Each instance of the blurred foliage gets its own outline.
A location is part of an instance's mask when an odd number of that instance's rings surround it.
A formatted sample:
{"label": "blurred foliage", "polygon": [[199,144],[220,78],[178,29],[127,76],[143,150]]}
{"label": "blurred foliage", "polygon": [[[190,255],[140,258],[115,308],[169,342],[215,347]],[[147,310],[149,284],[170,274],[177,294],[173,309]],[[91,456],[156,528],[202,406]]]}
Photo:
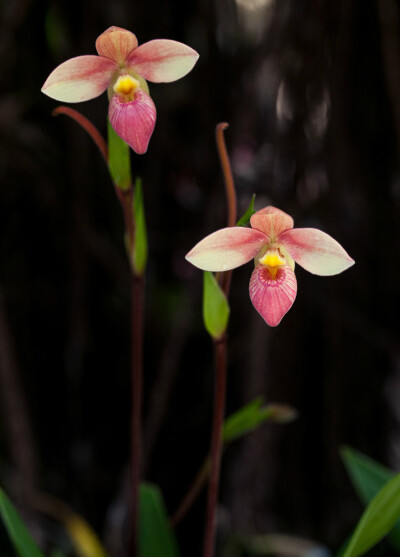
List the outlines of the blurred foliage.
{"label": "blurred foliage", "polygon": [[16,509],[2,489],[0,489],[0,512],[2,519],[16,551],[20,557],[44,557],[20,517]]}
{"label": "blurred foliage", "polygon": [[252,401],[229,416],[224,422],[222,435],[225,443],[230,442],[251,432],[264,422],[268,421],[280,423],[289,423],[297,417],[295,410],[287,406],[276,404],[271,404],[265,405],[263,397],[259,397]]}
{"label": "blurred foliage", "polygon": [[[341,450],[341,455],[349,475],[358,495],[365,505],[370,504],[374,498],[395,475],[395,473],[363,454],[349,447],[343,447]],[[394,547],[400,552],[400,521],[398,521],[390,531],[389,539]],[[383,514],[391,512],[390,506],[384,509]]]}
{"label": "blurred foliage", "polygon": [[173,532],[168,523],[168,518],[160,490],[157,486],[150,484],[141,484],[140,489],[140,516],[139,549],[141,557],[152,557],[156,556],[163,557],[179,557],[178,545]]}
{"label": "blurred foliage", "polygon": [[148,256],[148,245],[146,225],[144,202],[144,196],[141,178],[137,178],[135,182],[133,198],[135,226],[135,241],[133,259],[133,267],[136,273],[140,275],[145,272]]}
{"label": "blurred foliage", "polygon": [[248,207],[242,217],[238,220],[237,225],[238,226],[245,226],[250,223],[250,219],[252,215],[255,211],[254,210],[255,194],[252,195],[251,201]]}
{"label": "blurred foliage", "polygon": [[391,531],[400,518],[400,473],[384,484],[384,485],[369,503],[357,525],[353,534],[346,548],[343,553],[343,557],[357,557],[364,554],[376,544]]}

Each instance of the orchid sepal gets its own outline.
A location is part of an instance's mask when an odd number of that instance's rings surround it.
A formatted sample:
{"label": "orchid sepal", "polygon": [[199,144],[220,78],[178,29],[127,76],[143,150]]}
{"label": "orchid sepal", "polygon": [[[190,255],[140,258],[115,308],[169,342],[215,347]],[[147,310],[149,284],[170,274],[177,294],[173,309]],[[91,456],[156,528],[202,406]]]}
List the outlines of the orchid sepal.
{"label": "orchid sepal", "polygon": [[293,228],[294,224],[293,218],[289,215],[281,210],[271,206],[265,208],[258,211],[251,216],[250,222],[253,229],[257,229],[265,233],[269,238],[271,242],[276,241],[277,237],[284,231]]}
{"label": "orchid sepal", "polygon": [[97,38],[95,46],[99,56],[109,58],[121,66],[123,65],[126,59],[131,52],[138,47],[138,42],[136,36],[131,32],[122,28],[111,26]]}

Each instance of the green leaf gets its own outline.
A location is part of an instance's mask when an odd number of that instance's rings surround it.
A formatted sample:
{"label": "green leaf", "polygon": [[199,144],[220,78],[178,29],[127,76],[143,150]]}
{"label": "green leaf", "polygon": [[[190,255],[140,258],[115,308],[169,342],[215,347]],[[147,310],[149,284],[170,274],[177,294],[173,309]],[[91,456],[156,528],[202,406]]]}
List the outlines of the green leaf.
{"label": "green leaf", "polygon": [[227,298],[218,283],[213,273],[205,271],[203,275],[203,319],[205,328],[212,338],[216,340],[220,339],[225,332],[228,324],[230,310]]}
{"label": "green leaf", "polygon": [[364,512],[357,526],[342,557],[357,557],[363,554],[389,533],[400,517],[400,473],[386,483],[384,486],[372,500]]}
{"label": "green leaf", "polygon": [[255,213],[254,208],[254,204],[256,195],[254,193],[251,200],[251,201],[246,211],[243,216],[239,219],[236,225],[237,226],[246,226],[250,221],[251,216]]}
{"label": "green leaf", "polygon": [[229,442],[245,435],[253,430],[266,421],[282,422],[286,423],[295,419],[297,414],[295,410],[288,406],[276,404],[270,404],[263,407],[264,401],[263,397],[259,397],[247,404],[231,415],[226,419],[223,425],[223,431],[222,435],[225,443]]}
{"label": "green leaf", "polygon": [[363,454],[349,447],[343,447],[340,452],[341,456],[354,487],[361,500],[367,505],[378,492],[390,479],[394,477],[395,473]]}
{"label": "green leaf", "polygon": [[[358,495],[364,504],[367,505],[384,485],[392,478],[394,477],[395,473],[367,456],[349,447],[343,447],[340,452],[341,456],[354,487]],[[395,526],[389,535],[390,542],[400,551],[400,522],[397,522]]]}
{"label": "green leaf", "polygon": [[67,557],[65,553],[60,549],[58,548],[54,548],[51,553],[51,557]]}
{"label": "green leaf", "polygon": [[108,150],[109,170],[113,181],[117,187],[123,191],[127,191],[131,188],[132,182],[131,174],[130,155],[129,147],[125,141],[118,136],[112,127],[108,119],[107,118],[108,141]]}
{"label": "green leaf", "polygon": [[133,257],[133,266],[136,273],[140,275],[144,272],[146,266],[148,253],[148,249],[146,225],[144,204],[142,183],[140,178],[137,178],[135,184],[133,201],[134,205],[135,231],[135,241]]}
{"label": "green leaf", "polygon": [[20,517],[16,509],[2,489],[0,487],[0,513],[10,538],[16,551],[20,557],[44,557],[42,553],[32,538],[29,532]]}
{"label": "green leaf", "polygon": [[162,496],[160,490],[156,485],[148,483],[142,483],[140,486],[140,505],[139,528],[139,553],[140,557],[179,557],[179,552],[177,542],[169,523]]}

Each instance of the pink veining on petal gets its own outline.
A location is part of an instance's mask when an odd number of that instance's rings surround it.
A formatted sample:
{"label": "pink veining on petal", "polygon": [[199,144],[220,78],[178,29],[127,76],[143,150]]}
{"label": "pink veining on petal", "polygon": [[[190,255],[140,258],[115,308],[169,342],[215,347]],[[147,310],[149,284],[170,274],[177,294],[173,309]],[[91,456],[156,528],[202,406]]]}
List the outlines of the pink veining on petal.
{"label": "pink veining on petal", "polygon": [[297,289],[297,282],[294,272],[288,267],[280,268],[277,272],[275,279],[271,276],[268,268],[259,265],[255,267],[250,280],[249,291],[251,300],[255,308],[261,315],[268,325],[273,327],[277,326],[293,304],[296,297]]}
{"label": "pink veining on petal", "polygon": [[134,151],[139,154],[143,154],[147,151],[148,145],[155,126],[156,118],[156,108],[150,96],[140,90],[136,93],[134,101],[128,102],[124,102],[116,93],[112,98],[109,105],[109,119],[112,126],[118,135],[131,146]]}
{"label": "pink veining on petal", "polygon": [[150,81],[158,83],[163,82],[171,82],[179,79],[191,71],[199,57],[198,53],[187,45],[176,41],[164,39],[155,39],[141,45],[130,54],[126,61],[126,66],[133,69],[137,74]]}
{"label": "pink veining on petal", "polygon": [[306,270],[316,275],[325,276],[335,275],[344,271],[353,265],[354,261],[348,254],[340,244],[329,235],[317,229],[309,228],[298,228],[283,232],[279,237],[278,242],[283,245],[294,260]]}
{"label": "pink veining on petal", "polygon": [[272,206],[268,206],[252,215],[250,221],[252,228],[260,230],[266,234],[270,239],[271,241],[275,241],[278,236],[284,231],[293,228],[294,222],[290,215]]}
{"label": "pink veining on petal", "polygon": [[186,255],[186,259],[191,263],[202,270],[215,271],[225,271],[233,269],[253,259],[258,252],[268,240],[262,232],[248,228],[240,227],[229,227],[217,231],[211,234],[202,240]]}
{"label": "pink veining on petal", "polygon": [[86,56],[81,56],[70,59],[58,66],[48,77],[42,88],[43,93],[56,100],[64,102],[80,102],[92,99],[103,93],[107,88],[111,80],[113,72],[117,70],[118,66],[112,60],[94,55],[88,55]]}
{"label": "pink veining on petal", "polygon": [[113,26],[109,28],[98,37],[96,41],[96,49],[99,55],[115,61],[118,65],[123,65],[129,54],[138,46],[138,42],[136,36],[131,32],[122,28]]}

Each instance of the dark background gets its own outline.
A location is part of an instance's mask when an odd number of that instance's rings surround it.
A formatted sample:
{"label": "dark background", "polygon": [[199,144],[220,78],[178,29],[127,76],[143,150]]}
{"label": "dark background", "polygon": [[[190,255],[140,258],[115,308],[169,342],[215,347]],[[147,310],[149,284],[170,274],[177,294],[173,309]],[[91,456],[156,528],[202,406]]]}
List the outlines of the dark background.
{"label": "dark background", "polygon": [[[399,250],[400,8],[395,0],[247,0],[143,1],[126,0],[69,2],[17,0],[1,3],[0,36],[0,483],[21,508],[45,548],[66,543],[60,528],[27,503],[26,491],[33,487],[63,500],[92,524],[114,556],[122,555],[118,540],[123,538],[129,434],[129,338],[130,316],[129,268],[124,254],[122,216],[105,165],[89,137],[66,116],[50,116],[57,103],[39,93],[44,80],[58,64],[73,56],[95,53],[95,39],[113,24],[134,31],[140,44],[156,37],[182,41],[201,53],[193,72],[174,84],[149,85],[159,116],[147,155],[132,155],[133,172],[143,178],[150,244],[146,292],[145,412],[146,478],[161,485],[169,512],[174,511],[208,450],[212,408],[213,366],[212,345],[201,324],[201,273],[184,261],[184,254],[205,235],[225,225],[226,211],[223,184],[215,147],[214,130],[218,121],[230,122],[226,136],[234,170],[241,214],[256,192],[256,209],[272,204],[293,215],[296,226],[315,226],[334,236],[357,262],[355,266],[338,277],[318,278],[297,267],[298,298],[278,328],[271,330],[254,310],[247,294],[252,263],[234,272],[232,284],[227,412],[233,411],[256,396],[295,406],[300,417],[289,426],[267,425],[226,451],[221,490],[221,540],[236,534],[283,533],[313,539],[335,551],[351,531],[362,511],[339,458],[340,445],[348,444],[397,470],[400,466]],[[200,555],[204,508],[204,495],[177,529],[183,555]],[[92,101],[76,106],[105,133],[106,94]],[[0,541],[6,548],[6,536],[1,530]]]}

